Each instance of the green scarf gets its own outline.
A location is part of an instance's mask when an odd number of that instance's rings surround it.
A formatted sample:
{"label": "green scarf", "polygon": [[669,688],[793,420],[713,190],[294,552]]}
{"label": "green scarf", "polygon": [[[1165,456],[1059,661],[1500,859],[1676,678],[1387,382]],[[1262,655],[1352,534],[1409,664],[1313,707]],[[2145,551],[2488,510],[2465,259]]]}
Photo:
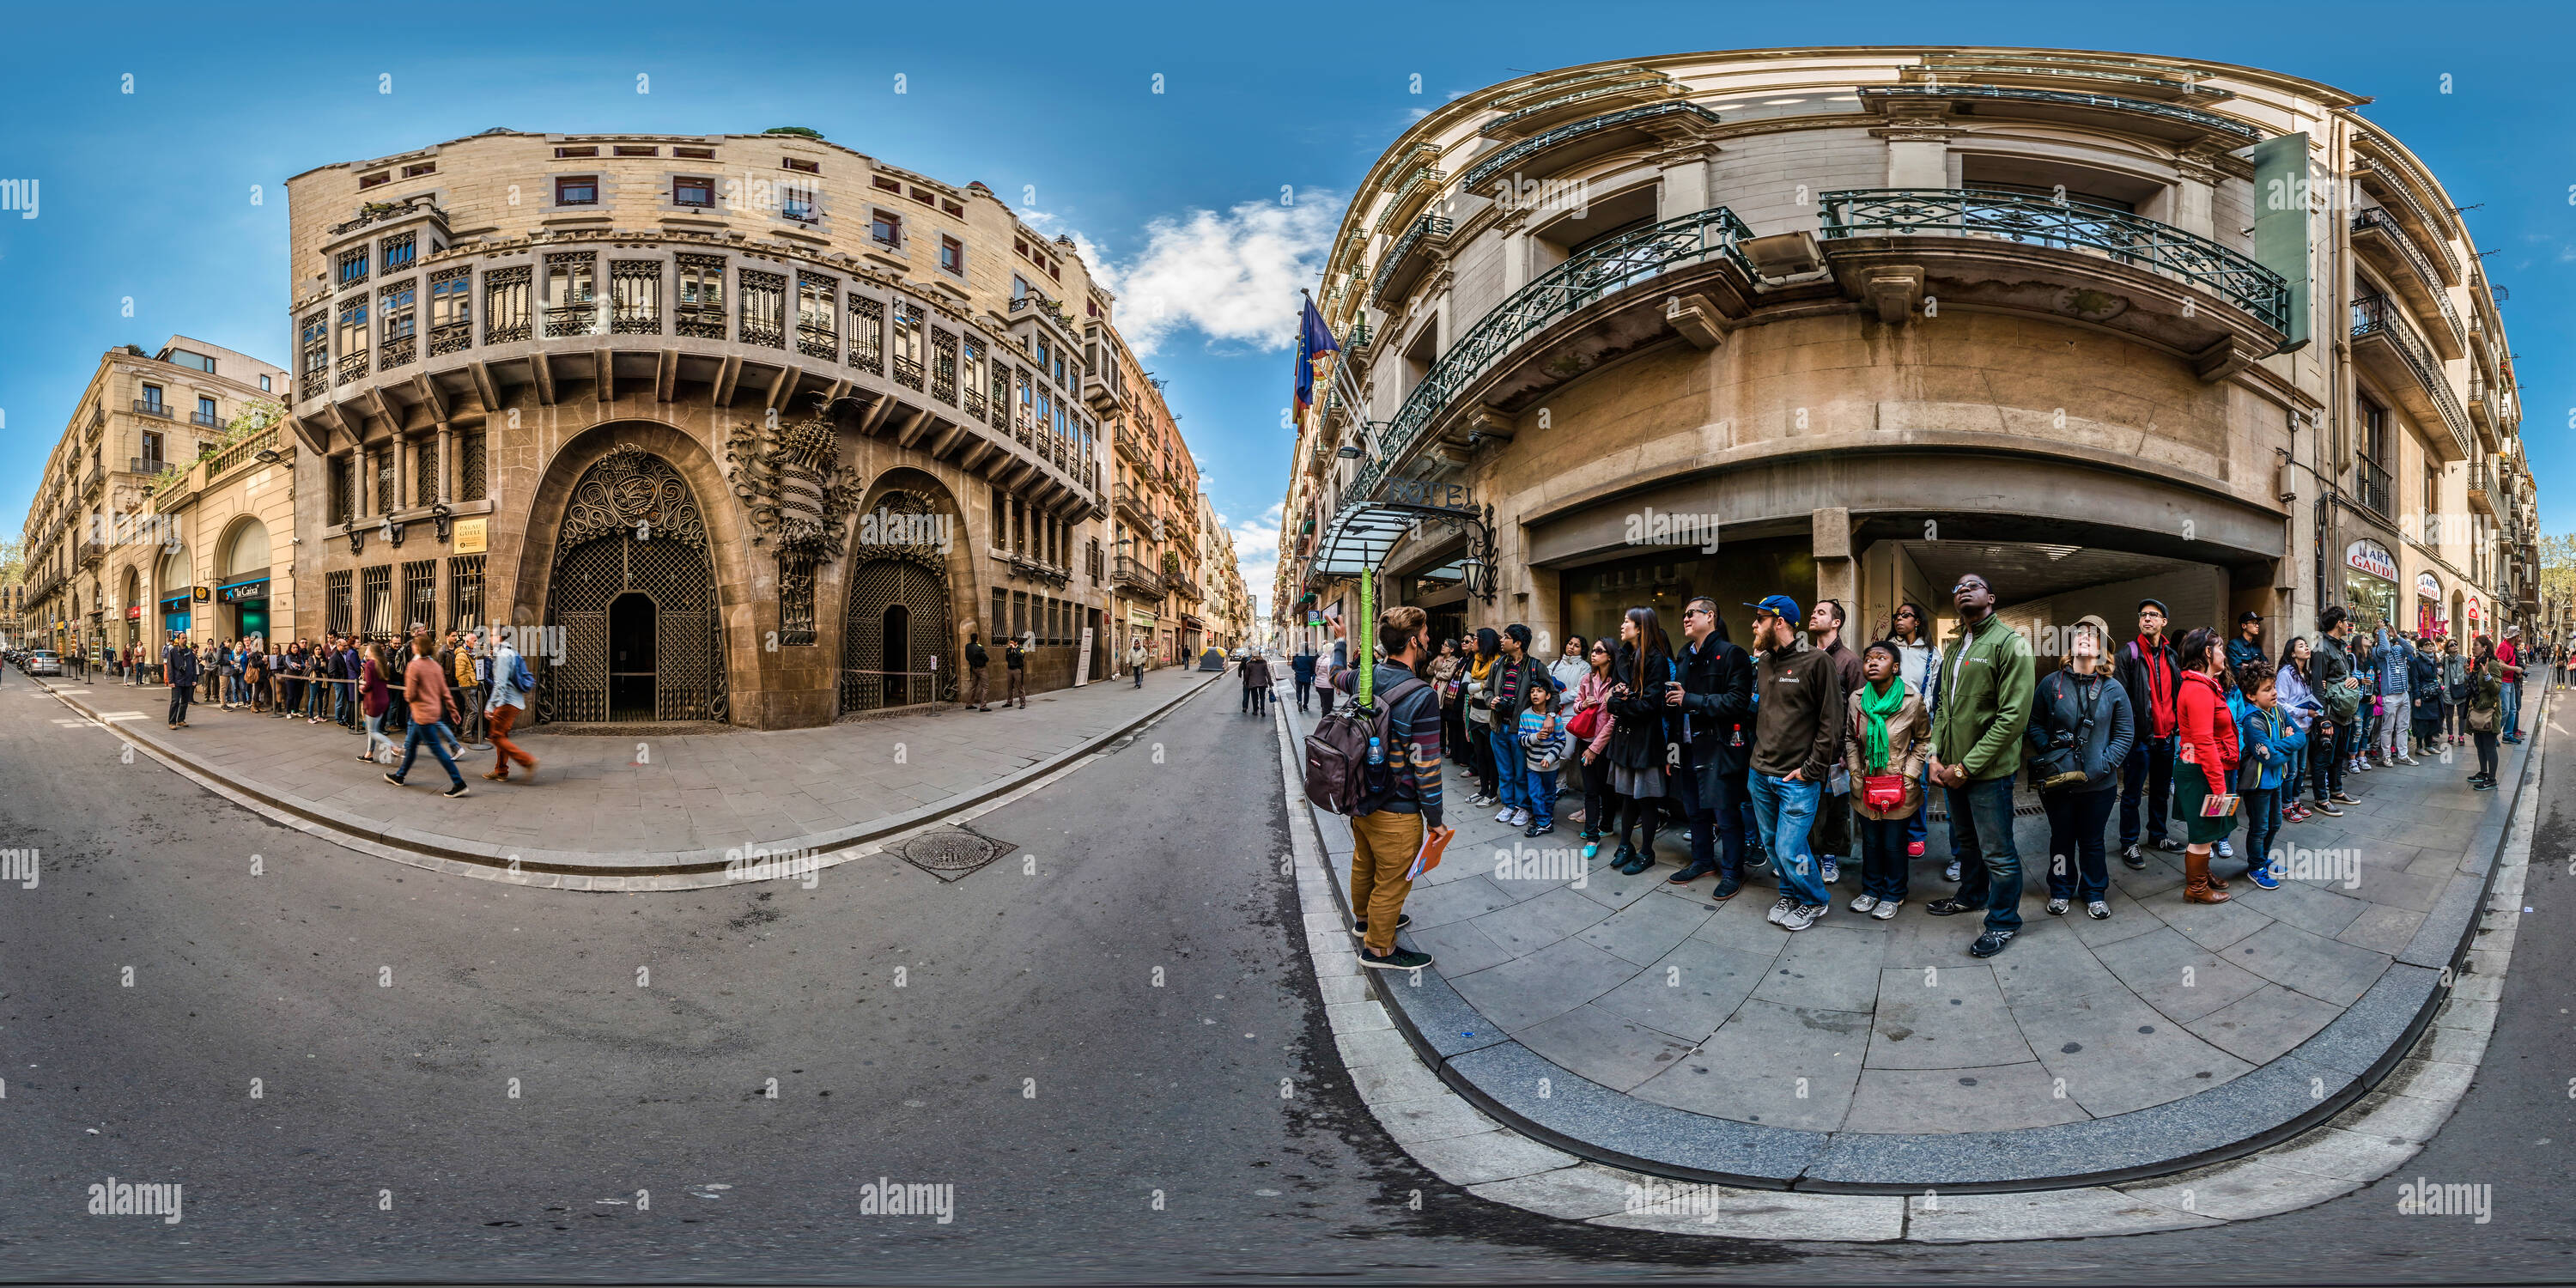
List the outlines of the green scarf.
{"label": "green scarf", "polygon": [[1887,725],[1888,718],[1900,711],[1907,694],[1902,678],[1891,677],[1884,687],[1865,683],[1861,692],[1863,699],[1862,708],[1865,719],[1866,765],[1873,770],[1882,770],[1888,766],[1891,754]]}

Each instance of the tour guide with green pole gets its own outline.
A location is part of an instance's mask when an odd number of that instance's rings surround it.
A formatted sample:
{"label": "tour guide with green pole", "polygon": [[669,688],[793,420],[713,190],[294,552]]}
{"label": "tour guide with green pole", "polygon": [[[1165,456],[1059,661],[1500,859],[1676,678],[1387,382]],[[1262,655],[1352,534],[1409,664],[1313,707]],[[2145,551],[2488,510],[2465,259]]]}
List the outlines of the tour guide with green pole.
{"label": "tour guide with green pole", "polygon": [[[1490,509],[1480,510],[1470,505],[1436,505],[1389,501],[1360,501],[1346,506],[1326,525],[1304,569],[1303,583],[1312,591],[1333,579],[1358,582],[1360,630],[1349,632],[1353,664],[1361,669],[1356,687],[1356,701],[1365,706],[1372,696],[1374,667],[1370,664],[1379,596],[1377,582],[1388,556],[1401,548],[1425,569],[1408,575],[1432,584],[1465,584],[1470,593],[1491,604],[1495,597]],[[1443,527],[1456,530],[1454,535],[1434,530]]]}

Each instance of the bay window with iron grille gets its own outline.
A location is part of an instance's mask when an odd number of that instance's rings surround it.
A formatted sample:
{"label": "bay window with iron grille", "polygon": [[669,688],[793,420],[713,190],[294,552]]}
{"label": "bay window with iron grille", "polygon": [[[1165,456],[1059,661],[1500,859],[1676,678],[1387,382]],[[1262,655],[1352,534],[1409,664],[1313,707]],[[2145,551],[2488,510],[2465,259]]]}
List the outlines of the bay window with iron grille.
{"label": "bay window with iron grille", "polygon": [[740,306],[739,340],[744,343],[782,349],[786,347],[785,297],[786,279],[783,274],[745,269],[739,274]]}
{"label": "bay window with iron grille", "polygon": [[801,272],[797,276],[797,346],[800,353],[827,361],[838,361],[837,312],[837,282],[832,278]]}
{"label": "bay window with iron grille", "polygon": [[582,251],[546,255],[545,333],[549,338],[597,334],[596,252]]}
{"label": "bay window with iron grille", "polygon": [[893,364],[893,377],[897,382],[917,391],[923,389],[923,319],[921,306],[911,301],[898,299],[893,302],[891,339]]}
{"label": "bay window with iron grille", "polygon": [[470,347],[472,340],[472,273],[470,268],[460,266],[432,272],[429,284],[429,349],[432,356],[461,352]]}
{"label": "bay window with iron grille", "polygon": [[661,331],[662,262],[658,260],[612,260],[610,266],[611,288],[611,332],[617,334],[643,334],[658,335]]}
{"label": "bay window with iron grille", "polygon": [[477,430],[458,434],[458,459],[455,485],[457,502],[482,502],[488,495],[486,476],[486,434]]}
{"label": "bay window with iron grille", "polygon": [[338,367],[335,383],[348,383],[366,374],[369,360],[370,342],[368,299],[362,294],[342,302],[339,308],[337,329]]}
{"label": "bay window with iron grille", "polygon": [[378,325],[381,335],[379,370],[388,370],[414,360],[417,356],[416,315],[416,278],[407,278],[380,288]]}
{"label": "bay window with iron grille", "polygon": [[675,256],[675,267],[678,275],[675,320],[675,334],[689,338],[723,340],[726,332],[725,293],[725,259],[720,256],[685,253]]}
{"label": "bay window with iron grille", "polygon": [[318,397],[326,390],[329,380],[330,358],[329,353],[330,335],[327,312],[316,311],[306,315],[299,324],[299,397],[307,399]]}
{"label": "bay window with iron grille", "polygon": [[2393,448],[2386,409],[2364,396],[2359,402],[2357,455],[2355,465],[2356,491],[2363,505],[2384,518],[2392,515],[2394,503],[2390,468]]}

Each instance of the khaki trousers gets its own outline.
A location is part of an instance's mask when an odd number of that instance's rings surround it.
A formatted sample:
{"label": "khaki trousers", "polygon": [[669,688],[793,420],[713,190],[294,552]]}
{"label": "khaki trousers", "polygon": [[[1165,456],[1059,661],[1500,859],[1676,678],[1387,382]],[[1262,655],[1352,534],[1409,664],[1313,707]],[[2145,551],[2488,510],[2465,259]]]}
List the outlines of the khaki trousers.
{"label": "khaki trousers", "polygon": [[1398,920],[1413,883],[1405,875],[1424,840],[1425,830],[1421,815],[1383,810],[1349,819],[1353,838],[1350,907],[1367,922],[1366,947],[1372,955],[1383,956],[1394,951]]}
{"label": "khaki trousers", "polygon": [[963,705],[972,706],[985,705],[987,698],[986,673],[983,667],[971,667],[968,672],[969,681]]}

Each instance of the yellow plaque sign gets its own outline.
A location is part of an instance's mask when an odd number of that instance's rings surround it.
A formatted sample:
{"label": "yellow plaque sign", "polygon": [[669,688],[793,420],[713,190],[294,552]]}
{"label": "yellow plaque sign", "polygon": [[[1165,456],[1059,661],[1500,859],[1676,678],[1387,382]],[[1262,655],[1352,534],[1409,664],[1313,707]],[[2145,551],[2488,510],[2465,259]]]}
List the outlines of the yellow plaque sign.
{"label": "yellow plaque sign", "polygon": [[454,550],[460,554],[483,553],[487,551],[487,528],[488,520],[485,516],[457,520],[455,525]]}

